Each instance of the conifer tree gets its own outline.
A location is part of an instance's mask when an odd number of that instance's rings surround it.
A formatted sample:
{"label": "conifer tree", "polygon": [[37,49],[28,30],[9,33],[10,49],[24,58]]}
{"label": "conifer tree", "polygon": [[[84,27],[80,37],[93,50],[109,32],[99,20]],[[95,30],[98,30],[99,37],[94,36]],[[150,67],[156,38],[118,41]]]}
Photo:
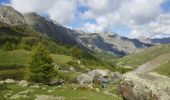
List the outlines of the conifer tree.
{"label": "conifer tree", "polygon": [[52,66],[53,61],[52,58],[48,52],[43,45],[44,44],[39,43],[37,47],[36,46],[34,50],[33,50],[30,63],[29,70],[30,71],[28,77],[29,75],[29,80],[35,82],[47,84],[49,83],[52,77],[54,69],[53,68],[53,64]]}

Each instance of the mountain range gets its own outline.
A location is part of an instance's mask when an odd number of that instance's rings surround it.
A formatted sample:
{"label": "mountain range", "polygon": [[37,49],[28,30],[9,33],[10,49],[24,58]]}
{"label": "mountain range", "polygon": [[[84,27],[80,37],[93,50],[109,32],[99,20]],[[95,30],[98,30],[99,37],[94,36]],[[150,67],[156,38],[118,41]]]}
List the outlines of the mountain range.
{"label": "mountain range", "polygon": [[90,33],[85,32],[81,30],[75,29],[70,29],[59,24],[57,24],[51,20],[50,20],[47,18],[41,16],[34,12],[27,13],[23,14],[19,12],[13,8],[9,6],[0,6],[0,21],[9,25],[13,26],[22,25],[26,25],[30,27],[34,30],[43,34],[44,35],[46,35],[63,43],[71,45],[75,45],[81,48],[85,48],[93,51],[100,52],[104,52],[114,54],[119,56],[123,56],[129,54],[136,53],[141,51],[145,48],[147,48],[156,44],[160,43],[164,44],[165,43],[169,43],[170,41],[169,37],[165,40],[159,39],[151,39],[150,42],[145,42],[147,43],[142,42],[137,39],[130,39],[126,37],[121,36],[115,33],[110,32]]}

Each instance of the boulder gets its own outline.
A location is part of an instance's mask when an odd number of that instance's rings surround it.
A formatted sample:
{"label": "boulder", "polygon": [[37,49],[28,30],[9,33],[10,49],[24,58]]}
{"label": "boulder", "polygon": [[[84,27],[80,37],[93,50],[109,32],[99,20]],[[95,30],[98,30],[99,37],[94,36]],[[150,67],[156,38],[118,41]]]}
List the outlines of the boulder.
{"label": "boulder", "polygon": [[20,82],[19,80],[18,86],[25,87],[27,87],[29,83],[25,80],[21,80]]}
{"label": "boulder", "polygon": [[91,77],[86,74],[81,74],[77,77],[77,81],[80,82],[78,83],[83,85],[88,84],[92,84],[93,80]]}
{"label": "boulder", "polygon": [[7,79],[6,78],[5,83],[9,84],[14,83],[16,83],[16,81],[12,79]]}
{"label": "boulder", "polygon": [[74,67],[69,67],[69,69],[68,70],[72,72],[75,71]]}
{"label": "boulder", "polygon": [[110,77],[111,77],[111,81],[113,81],[120,80],[122,76],[122,74],[118,72],[111,72]]}
{"label": "boulder", "polygon": [[109,71],[107,70],[95,69],[97,70],[90,71],[86,74],[92,78],[103,76],[105,76],[109,74]]}
{"label": "boulder", "polygon": [[120,83],[120,89],[123,95],[126,100],[170,100],[170,78],[162,75],[160,75],[156,73],[150,73],[138,74],[130,72],[131,73],[127,73],[124,75],[123,76]]}
{"label": "boulder", "polygon": [[33,88],[37,89],[41,87],[37,84],[29,87]]}
{"label": "boulder", "polygon": [[0,85],[4,85],[5,83],[5,81],[0,81]]}
{"label": "boulder", "polygon": [[14,99],[15,100],[21,98],[27,98],[29,96],[25,95],[13,94],[15,95],[13,95],[8,99]]}

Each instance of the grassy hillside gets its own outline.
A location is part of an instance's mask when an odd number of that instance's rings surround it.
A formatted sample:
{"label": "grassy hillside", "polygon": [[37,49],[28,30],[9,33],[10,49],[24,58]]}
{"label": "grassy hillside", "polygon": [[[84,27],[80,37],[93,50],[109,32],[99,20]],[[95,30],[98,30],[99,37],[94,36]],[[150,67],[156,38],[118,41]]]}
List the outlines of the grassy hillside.
{"label": "grassy hillside", "polygon": [[146,49],[142,52],[134,54],[129,55],[119,59],[118,61],[117,59],[117,65],[122,67],[126,66],[130,66],[134,68],[138,67],[138,66],[147,62],[153,59],[154,58],[155,58],[165,53],[170,53],[170,45],[159,45],[157,46],[151,47]]}
{"label": "grassy hillside", "polygon": [[[147,64],[150,65],[156,65],[154,64],[151,63],[156,63],[156,64],[159,63],[159,66],[156,67],[156,69],[152,70],[158,72],[160,74],[161,74],[165,75],[170,76],[170,65],[169,67],[170,63],[169,64],[170,60],[168,57],[168,59],[164,59],[167,60],[164,62],[168,62],[166,64],[162,64],[164,61],[161,62],[161,56],[162,58],[165,54],[166,57],[166,54],[170,53],[170,46],[169,44],[167,45],[160,45],[149,48],[148,48],[145,50],[139,53],[134,54],[126,56],[117,60],[117,66],[120,67],[126,67],[128,66],[133,68],[131,69],[134,69],[145,63],[149,62],[152,64]],[[156,61],[158,62],[153,62]],[[147,66],[149,67],[151,66]],[[155,59],[157,60],[154,60]]]}
{"label": "grassy hillside", "polygon": [[168,63],[160,65],[160,66],[153,70],[154,71],[158,72],[159,74],[169,76],[170,78],[170,61],[169,59]]}

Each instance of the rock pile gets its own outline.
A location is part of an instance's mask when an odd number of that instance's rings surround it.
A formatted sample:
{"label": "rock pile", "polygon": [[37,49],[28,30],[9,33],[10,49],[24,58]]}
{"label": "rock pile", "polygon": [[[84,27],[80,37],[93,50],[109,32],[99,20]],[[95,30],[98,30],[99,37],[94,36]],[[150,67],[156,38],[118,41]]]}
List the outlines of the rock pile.
{"label": "rock pile", "polygon": [[77,82],[78,80],[79,84],[92,84],[94,80],[97,80],[102,82],[103,78],[106,76],[110,77],[108,78],[108,82],[112,82],[121,78],[122,76],[123,75],[118,72],[110,72],[109,70],[105,70],[97,69],[95,70],[93,70],[86,73],[88,74],[80,74],[77,78]]}

